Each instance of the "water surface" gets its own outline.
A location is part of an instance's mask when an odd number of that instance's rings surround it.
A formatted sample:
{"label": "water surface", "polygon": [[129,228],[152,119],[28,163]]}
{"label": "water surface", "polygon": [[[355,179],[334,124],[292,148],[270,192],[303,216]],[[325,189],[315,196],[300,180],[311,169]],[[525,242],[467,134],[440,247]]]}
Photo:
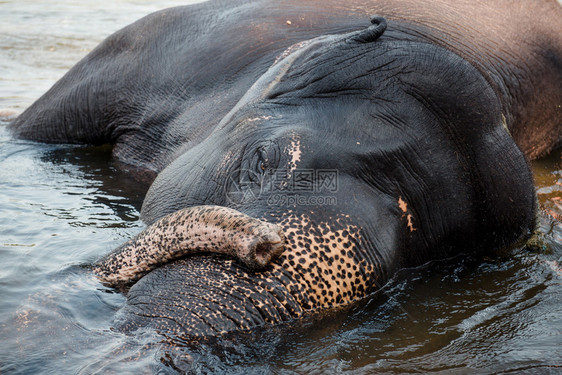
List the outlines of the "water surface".
{"label": "water surface", "polygon": [[[88,270],[89,264],[143,229],[138,213],[145,189],[114,168],[108,148],[45,145],[12,139],[0,122],[0,374],[47,374],[111,372],[138,373],[170,373],[187,368],[201,373],[350,374],[395,373],[560,373],[562,369],[562,225],[562,169],[560,152],[533,164],[542,211],[540,226],[545,242],[535,249],[515,249],[490,257],[463,257],[432,263],[417,269],[403,271],[380,292],[351,307],[274,328],[260,329],[203,343],[180,343],[175,353],[157,344],[158,340],[150,330],[129,336],[111,330],[112,321],[125,301],[123,296],[100,285]],[[0,1],[0,108],[21,112],[43,93],[77,61],[112,32],[155,10],[187,2],[181,1],[103,0],[92,2],[24,0]]]}

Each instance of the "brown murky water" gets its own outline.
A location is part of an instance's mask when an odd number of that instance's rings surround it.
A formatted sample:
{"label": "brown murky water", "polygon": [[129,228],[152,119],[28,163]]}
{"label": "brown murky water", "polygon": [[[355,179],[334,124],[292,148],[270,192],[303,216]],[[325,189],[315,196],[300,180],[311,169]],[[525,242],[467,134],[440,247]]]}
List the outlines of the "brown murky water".
{"label": "brown murky water", "polygon": [[[197,373],[285,374],[460,373],[562,373],[562,352],[562,155],[561,151],[533,165],[542,211],[540,226],[545,242],[537,249],[516,249],[494,257],[463,257],[432,263],[420,268],[401,272],[385,289],[356,306],[272,329],[257,330],[182,349],[178,358],[158,346],[151,331],[127,336],[111,330],[111,323],[125,299],[100,285],[90,274],[86,266],[143,228],[138,218],[144,190],[114,169],[107,149],[45,145],[11,139],[0,122],[0,374],[124,372],[129,373],[170,373],[186,367]],[[20,0],[0,1],[0,107],[21,112],[108,34],[154,10],[180,4],[186,1],[101,0],[96,2]],[[181,356],[190,355],[191,364],[181,362]]]}

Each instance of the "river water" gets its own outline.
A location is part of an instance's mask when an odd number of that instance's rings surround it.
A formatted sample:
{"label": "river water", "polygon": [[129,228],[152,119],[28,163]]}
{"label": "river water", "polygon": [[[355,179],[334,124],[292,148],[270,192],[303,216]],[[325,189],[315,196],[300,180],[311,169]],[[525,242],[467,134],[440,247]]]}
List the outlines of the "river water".
{"label": "river water", "polygon": [[[197,373],[283,374],[464,373],[562,373],[562,227],[559,220],[562,214],[562,156],[560,152],[533,164],[542,210],[540,226],[545,241],[536,249],[515,249],[492,257],[464,257],[436,262],[400,273],[381,291],[356,306],[274,328],[264,329],[170,350],[162,347],[152,332],[140,332],[131,337],[111,330],[112,321],[125,301],[123,296],[100,285],[88,271],[89,264],[143,229],[138,213],[145,190],[113,167],[108,148],[53,146],[11,139],[4,122],[0,122],[0,374],[172,373],[187,369]],[[188,2],[182,1],[105,0],[86,1],[0,0],[0,110],[23,111],[82,57],[110,33],[155,10]]]}

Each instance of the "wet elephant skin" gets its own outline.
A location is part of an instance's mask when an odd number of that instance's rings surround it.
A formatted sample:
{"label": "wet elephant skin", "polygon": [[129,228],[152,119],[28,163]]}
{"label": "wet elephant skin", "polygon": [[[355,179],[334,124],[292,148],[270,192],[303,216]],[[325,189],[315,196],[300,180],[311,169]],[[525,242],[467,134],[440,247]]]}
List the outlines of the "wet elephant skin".
{"label": "wet elephant skin", "polygon": [[[263,270],[252,270],[240,262],[240,253],[227,249],[234,259],[216,255],[198,255],[162,264],[132,284],[115,327],[127,331],[149,326],[168,336],[204,336],[290,320],[311,312],[353,303],[381,287],[401,268],[420,265],[432,259],[511,246],[527,239],[534,229],[536,207],[533,181],[526,159],[541,156],[561,145],[560,108],[562,97],[562,10],[554,1],[495,1],[482,4],[471,2],[352,1],[340,2],[295,1],[211,2],[157,12],[115,33],[87,56],[10,126],[16,136],[48,142],[114,144],[114,159],[151,186],[143,204],[142,219],[154,228],[179,210],[202,206],[228,207],[261,222],[280,226],[285,251]],[[250,199],[232,200],[232,193],[241,188],[260,192]],[[334,173],[336,189],[325,189],[319,171]]]}

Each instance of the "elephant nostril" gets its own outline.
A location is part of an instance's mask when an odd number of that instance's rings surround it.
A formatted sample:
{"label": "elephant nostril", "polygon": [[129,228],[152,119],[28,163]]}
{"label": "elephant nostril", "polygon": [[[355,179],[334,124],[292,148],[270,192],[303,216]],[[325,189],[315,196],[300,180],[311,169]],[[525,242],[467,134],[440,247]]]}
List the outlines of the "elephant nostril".
{"label": "elephant nostril", "polygon": [[255,260],[257,264],[255,268],[262,268],[268,265],[271,261],[279,256],[284,250],[284,237],[280,230],[277,234],[272,235],[265,239],[257,243],[255,249]]}
{"label": "elephant nostril", "polygon": [[268,257],[270,244],[266,243],[261,243],[256,246],[255,255],[255,257],[256,261],[260,267],[264,267],[268,262],[267,259]]}

